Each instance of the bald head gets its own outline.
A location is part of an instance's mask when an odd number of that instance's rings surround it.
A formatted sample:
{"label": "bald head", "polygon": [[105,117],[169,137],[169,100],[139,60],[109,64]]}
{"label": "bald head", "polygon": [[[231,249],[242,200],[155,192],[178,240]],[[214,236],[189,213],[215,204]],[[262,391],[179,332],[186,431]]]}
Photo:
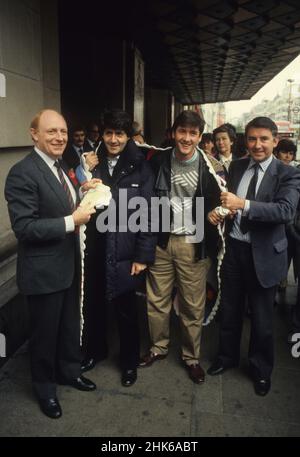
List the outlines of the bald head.
{"label": "bald head", "polygon": [[31,135],[36,147],[54,160],[61,157],[66,146],[68,138],[68,132],[66,122],[62,115],[54,110],[46,109],[39,112],[33,119],[31,123],[30,130]]}
{"label": "bald head", "polygon": [[40,118],[45,114],[46,116],[51,114],[55,115],[55,114],[63,118],[63,117],[60,113],[55,110],[49,109],[43,109],[36,114],[32,120],[30,126],[30,128],[37,130],[39,126]]}

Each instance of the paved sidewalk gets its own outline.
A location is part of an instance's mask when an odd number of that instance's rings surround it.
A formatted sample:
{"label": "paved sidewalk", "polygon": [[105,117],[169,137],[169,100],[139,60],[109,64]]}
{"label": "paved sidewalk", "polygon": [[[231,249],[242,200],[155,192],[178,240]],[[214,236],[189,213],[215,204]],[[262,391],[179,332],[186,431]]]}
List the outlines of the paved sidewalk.
{"label": "paved sidewalk", "polygon": [[[275,323],[276,331],[276,363],[272,380],[272,391],[265,397],[258,397],[254,393],[252,384],[246,374],[246,366],[247,344],[249,332],[249,319],[245,316],[245,327],[243,335],[241,368],[231,370],[218,377],[208,376],[204,385],[194,385],[189,379],[179,360],[179,334],[176,319],[172,321],[172,344],[168,357],[149,368],[139,369],[137,383],[129,388],[121,387],[120,374],[117,368],[116,343],[109,359],[97,365],[96,369],[86,374],[97,383],[98,389],[91,393],[80,392],[66,386],[59,386],[58,395],[63,411],[63,417],[58,420],[50,420],[40,412],[31,391],[28,354],[24,346],[0,371],[0,436],[86,436],[109,437],[183,437],[226,436],[300,436],[300,358],[296,359],[292,358],[286,339],[288,327],[286,322],[285,307],[277,306]],[[216,351],[218,329],[216,322],[203,330],[203,366],[207,369]],[[289,286],[285,300],[289,305],[295,298],[296,286]],[[141,325],[145,330],[145,305],[141,303]],[[147,346],[146,335],[142,342],[145,350]],[[111,331],[112,339],[116,342],[115,331]]]}

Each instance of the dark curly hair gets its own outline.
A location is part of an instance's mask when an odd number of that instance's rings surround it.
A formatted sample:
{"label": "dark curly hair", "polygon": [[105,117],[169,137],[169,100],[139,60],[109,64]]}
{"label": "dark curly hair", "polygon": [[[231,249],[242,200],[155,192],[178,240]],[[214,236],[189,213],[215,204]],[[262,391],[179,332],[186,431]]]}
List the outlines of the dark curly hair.
{"label": "dark curly hair", "polygon": [[101,121],[100,133],[102,135],[105,129],[121,130],[125,132],[129,138],[133,135],[133,123],[132,119],[128,113],[122,110],[116,109],[112,110],[108,110],[103,113]]}

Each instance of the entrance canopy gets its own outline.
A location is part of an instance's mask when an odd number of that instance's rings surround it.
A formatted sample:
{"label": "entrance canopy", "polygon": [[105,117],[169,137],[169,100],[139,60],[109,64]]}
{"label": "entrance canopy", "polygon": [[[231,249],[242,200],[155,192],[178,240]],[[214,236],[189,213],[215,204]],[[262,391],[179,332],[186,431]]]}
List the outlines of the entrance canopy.
{"label": "entrance canopy", "polygon": [[279,1],[275,0],[234,1],[190,0],[150,0],[143,13],[148,19],[148,26],[139,29],[138,38],[147,58],[149,75],[153,83],[170,88],[178,100],[183,104],[205,103],[248,99],[300,54],[300,12],[298,0]]}
{"label": "entrance canopy", "polygon": [[[86,40],[88,35],[92,44],[104,38],[124,40],[131,42],[138,47],[145,62],[147,86],[170,90],[181,104],[209,103],[248,99],[300,54],[300,17],[299,0],[160,0],[127,0],[121,3],[86,0],[79,8],[67,0],[60,0],[59,4],[62,12],[61,33],[78,31]],[[99,55],[101,66],[105,64]]]}

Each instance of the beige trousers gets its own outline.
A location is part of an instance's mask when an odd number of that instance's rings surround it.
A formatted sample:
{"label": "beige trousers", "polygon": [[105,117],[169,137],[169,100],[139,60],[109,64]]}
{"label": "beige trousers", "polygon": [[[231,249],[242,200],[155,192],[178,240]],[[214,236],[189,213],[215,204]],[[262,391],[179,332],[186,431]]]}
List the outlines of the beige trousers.
{"label": "beige trousers", "polygon": [[169,330],[170,314],[172,306],[172,291],[176,283],[179,295],[179,315],[182,343],[182,359],[188,364],[199,363],[201,334],[206,298],[206,278],[210,263],[209,258],[199,261],[195,260],[196,244],[186,242],[186,237],[171,234],[166,251],[157,246],[155,264],[149,268],[147,279],[147,306],[150,335],[152,343],[151,351],[160,354],[167,354],[169,342]]}

